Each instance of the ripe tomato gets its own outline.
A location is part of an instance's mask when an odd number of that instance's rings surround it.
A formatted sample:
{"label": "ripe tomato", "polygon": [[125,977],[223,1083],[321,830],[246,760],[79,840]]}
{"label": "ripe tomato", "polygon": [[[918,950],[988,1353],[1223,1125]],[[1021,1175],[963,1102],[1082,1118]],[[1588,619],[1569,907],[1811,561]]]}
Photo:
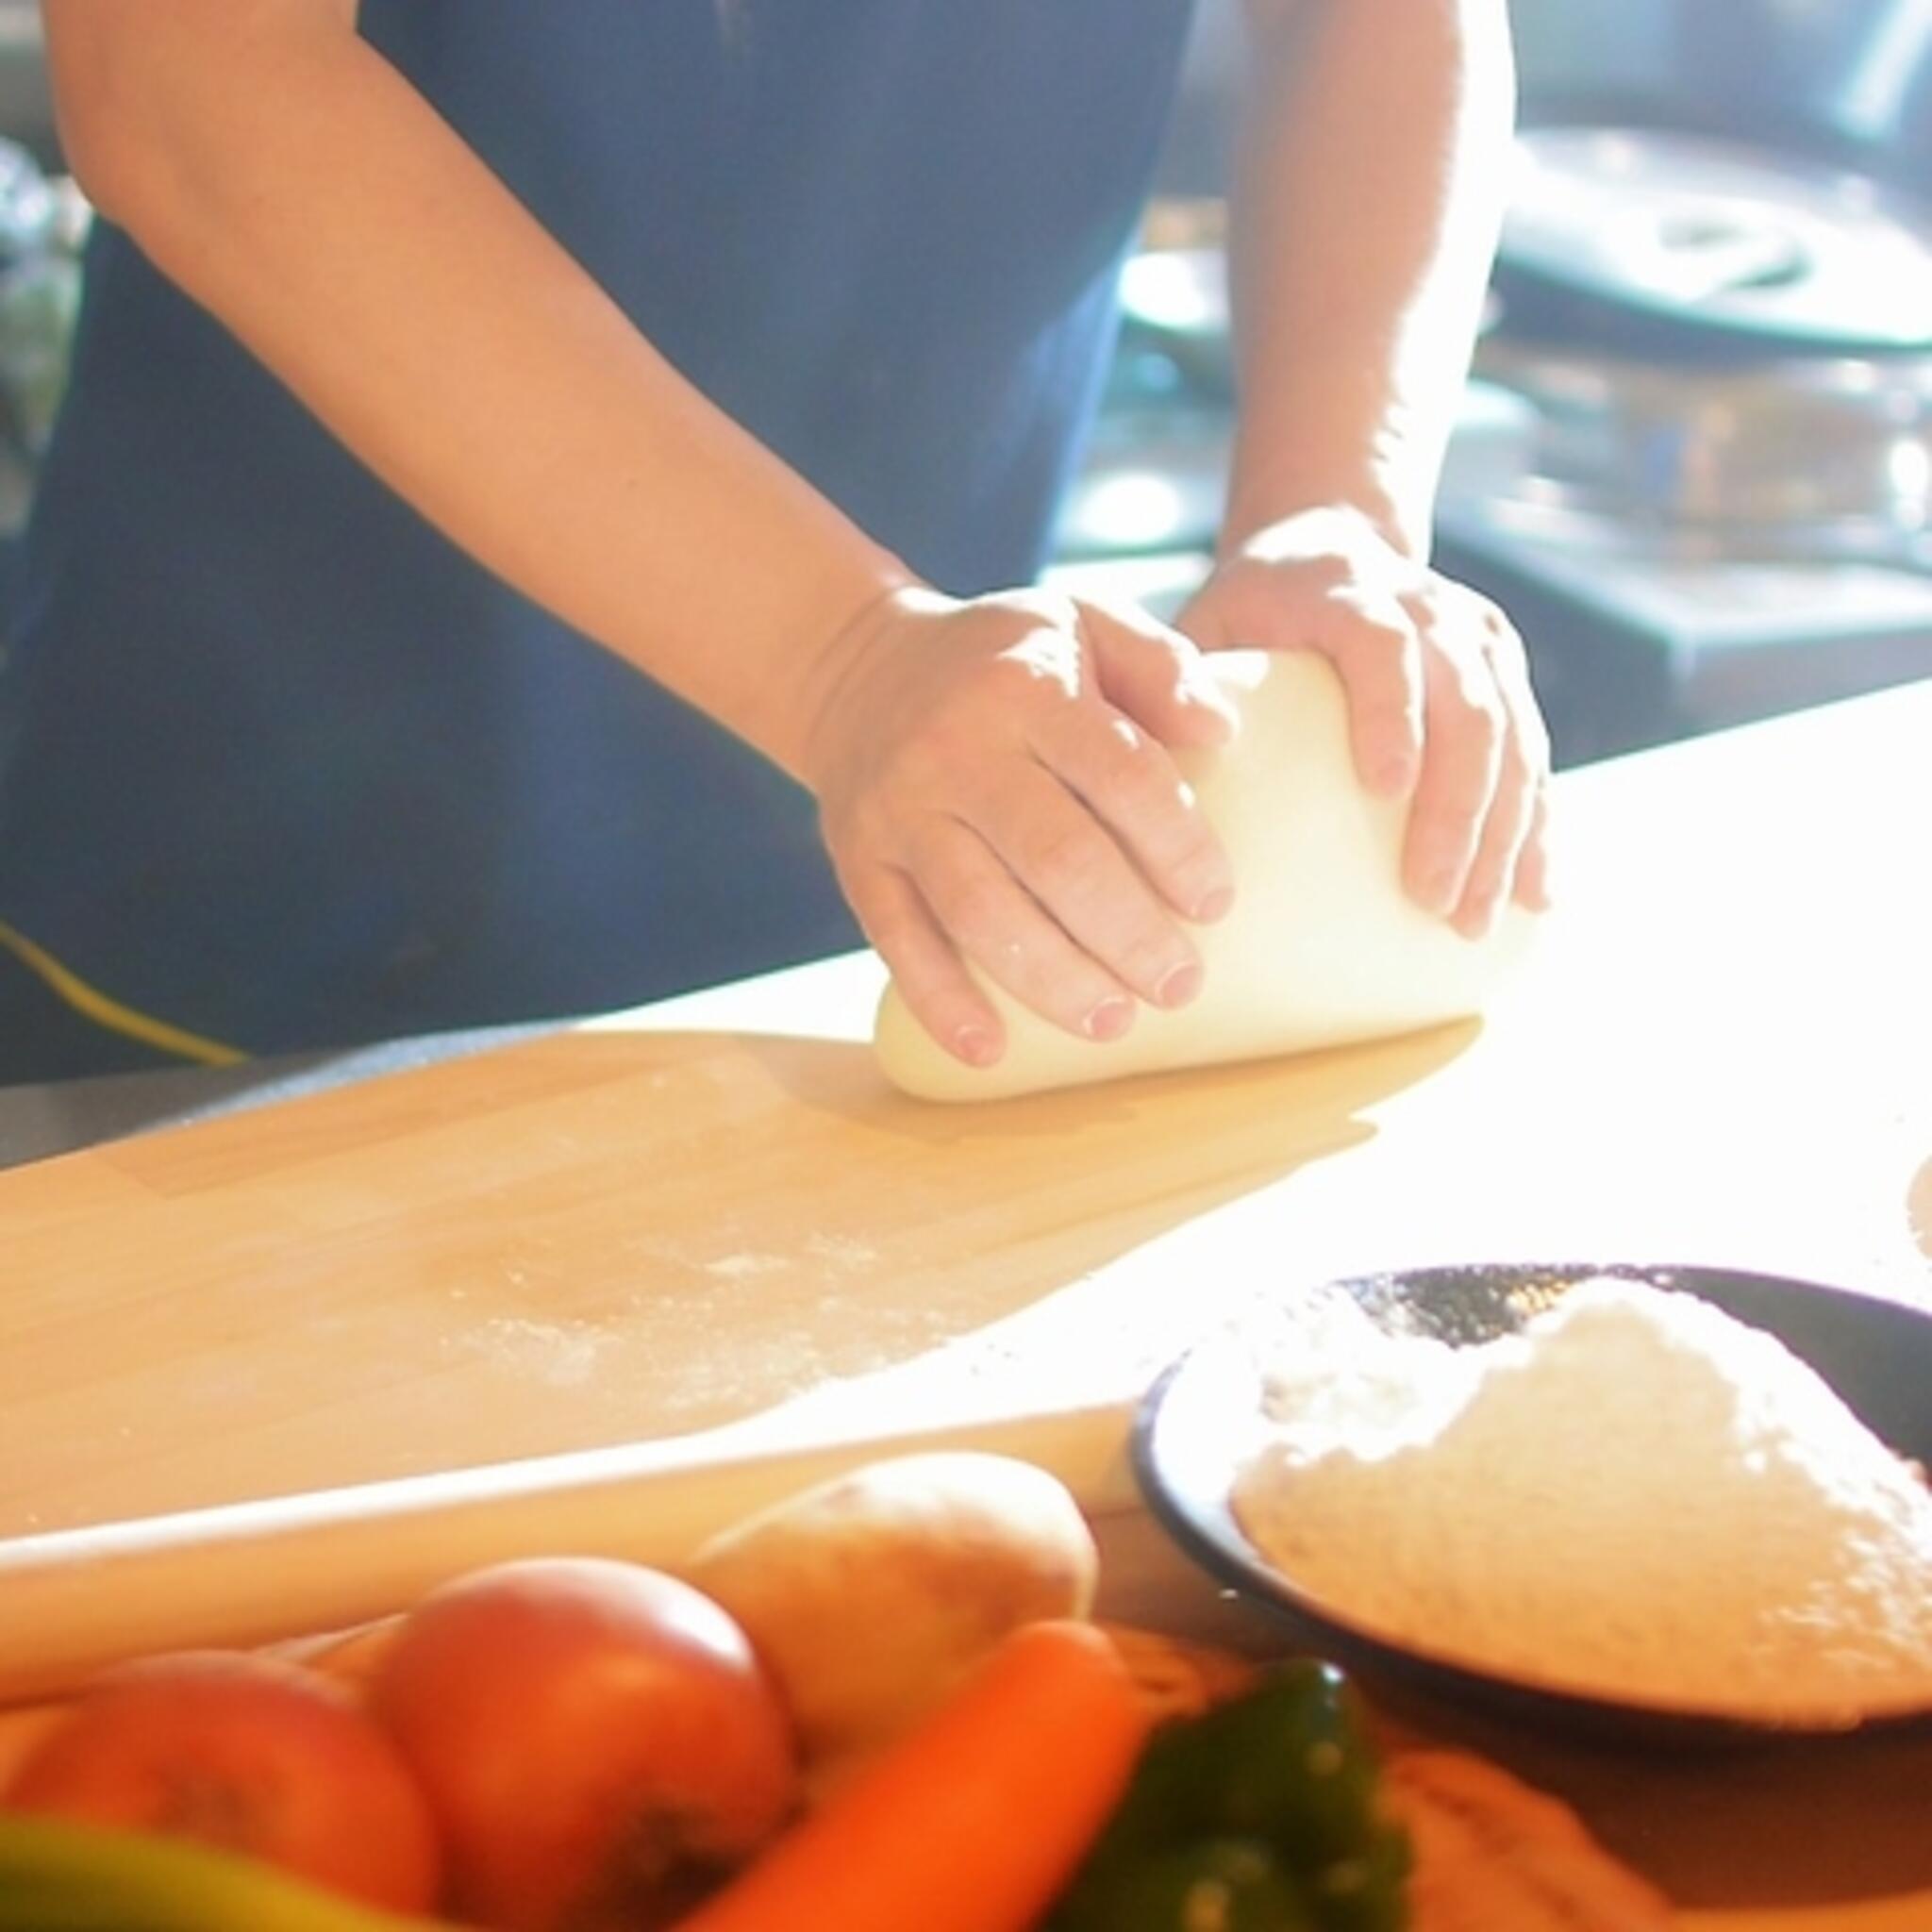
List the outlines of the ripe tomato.
{"label": "ripe tomato", "polygon": [[775,1832],[795,1803],[797,1770],[789,1720],[741,1630],[721,1607],[686,1583],[643,1567],[607,1559],[572,1557],[514,1561],[475,1573],[428,1595],[410,1614],[374,1678],[372,1701],[427,1790],[449,1850],[456,1909],[507,1932],[546,1932],[621,1924],[637,1931],[669,1923]]}

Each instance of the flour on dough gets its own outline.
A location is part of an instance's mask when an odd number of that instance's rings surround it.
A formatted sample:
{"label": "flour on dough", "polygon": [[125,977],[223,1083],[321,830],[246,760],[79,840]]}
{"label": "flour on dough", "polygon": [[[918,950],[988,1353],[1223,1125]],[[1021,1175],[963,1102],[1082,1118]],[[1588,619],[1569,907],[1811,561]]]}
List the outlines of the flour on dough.
{"label": "flour on dough", "polygon": [[1407,801],[1371,797],[1357,782],[1351,760],[1343,689],[1327,660],[1309,651],[1212,653],[1206,661],[1240,707],[1243,728],[1225,751],[1177,755],[1229,854],[1237,881],[1237,906],[1222,922],[1194,929],[1206,976],[1199,998],[1178,1011],[1141,1007],[1127,1036],[1107,1043],[1072,1037],[981,979],[1008,1029],[1006,1054],[991,1068],[970,1069],[936,1044],[889,986],[876,1015],[875,1048],[884,1074],[906,1092],[934,1100],[991,1099],[1158,1071],[1305,1051],[1414,1030],[1479,1012],[1527,945],[1535,920],[1512,904],[1487,939],[1470,941],[1405,895],[1399,868]]}

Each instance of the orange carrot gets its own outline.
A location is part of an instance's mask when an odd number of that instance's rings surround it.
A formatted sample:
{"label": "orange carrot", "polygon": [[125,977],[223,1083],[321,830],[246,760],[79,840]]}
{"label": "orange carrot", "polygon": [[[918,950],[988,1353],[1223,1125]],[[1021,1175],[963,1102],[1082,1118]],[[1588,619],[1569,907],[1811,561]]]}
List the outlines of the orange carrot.
{"label": "orange carrot", "polygon": [[678,1926],[684,1932],[1027,1932],[1068,1881],[1127,1786],[1149,1724],[1142,1701],[1111,1640],[1089,1624],[1049,1620],[1019,1628],[932,1717],[887,1752]]}

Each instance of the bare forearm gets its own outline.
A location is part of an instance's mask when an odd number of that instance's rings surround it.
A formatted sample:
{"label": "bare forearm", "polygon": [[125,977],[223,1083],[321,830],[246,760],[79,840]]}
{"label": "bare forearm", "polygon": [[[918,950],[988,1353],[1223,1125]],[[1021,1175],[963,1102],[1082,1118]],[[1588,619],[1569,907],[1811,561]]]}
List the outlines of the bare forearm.
{"label": "bare forearm", "polygon": [[1251,0],[1255,56],[1240,148],[1231,259],[1242,413],[1225,535],[1229,543],[1298,509],[1336,502],[1361,508],[1411,555],[1425,555],[1432,501],[1480,312],[1502,209],[1513,107],[1513,74],[1504,0]]}
{"label": "bare forearm", "polygon": [[[908,573],[681,378],[392,68],[353,34],[345,8],[299,0],[238,8],[229,0],[168,0],[141,30],[138,128],[118,136],[103,198],[163,271],[228,325],[374,470],[480,562],[797,772],[818,655],[858,609]],[[57,75],[94,56],[125,0],[49,0]]]}

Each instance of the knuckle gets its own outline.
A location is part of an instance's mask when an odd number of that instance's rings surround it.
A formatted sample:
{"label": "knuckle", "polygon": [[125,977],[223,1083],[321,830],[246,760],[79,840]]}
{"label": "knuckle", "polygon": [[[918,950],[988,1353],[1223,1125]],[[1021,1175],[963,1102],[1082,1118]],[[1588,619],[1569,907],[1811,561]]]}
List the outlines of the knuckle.
{"label": "knuckle", "polygon": [[[1357,580],[1357,564],[1353,557],[1341,550],[1322,550],[1303,559],[1298,567],[1311,590],[1318,595],[1338,596],[1350,591]],[[1249,573],[1266,581],[1269,568],[1258,559],[1243,559],[1248,563]]]}
{"label": "knuckle", "polygon": [[917,954],[917,938],[911,923],[901,915],[881,911],[858,911],[855,908],[866,938],[896,977],[906,977],[914,970]]}
{"label": "knuckle", "polygon": [[919,842],[910,864],[911,882],[947,931],[961,940],[997,926],[1002,897],[997,878],[989,867],[972,862],[964,835],[949,824],[932,828]]}
{"label": "knuckle", "polygon": [[1527,648],[1520,633],[1500,609],[1492,605],[1486,607],[1483,629],[1486,647],[1492,657],[1510,668],[1526,674],[1528,665]]}
{"label": "knuckle", "polygon": [[1082,601],[1061,591],[1035,587],[996,593],[986,601],[993,608],[1005,611],[1024,629],[1030,631],[1042,627],[1068,634],[1076,630]]}
{"label": "knuckle", "polygon": [[953,762],[953,741],[957,728],[954,705],[942,702],[924,715],[915,728],[891,735],[875,746],[864,782],[856,789],[848,809],[856,816],[872,821],[904,810],[904,801],[926,793]]}
{"label": "knuckle", "polygon": [[935,881],[932,890],[946,927],[959,942],[976,954],[991,954],[997,946],[1005,925],[1006,897],[992,878],[974,874]]}
{"label": "knuckle", "polygon": [[1028,841],[1024,859],[1028,873],[1054,900],[1068,904],[1083,903],[1094,895],[1100,884],[1101,866],[1095,840],[1079,825],[1049,825],[1036,828]]}
{"label": "knuckle", "polygon": [[1383,658],[1399,657],[1408,650],[1416,635],[1415,627],[1404,617],[1394,612],[1347,602],[1344,606],[1346,620],[1340,641],[1350,650]]}
{"label": "knuckle", "polygon": [[1002,719],[1018,721],[1024,729],[1027,721],[1053,721],[1083,699],[1086,688],[1077,658],[1064,640],[1036,632],[1018,641],[989,662],[977,696]]}
{"label": "knuckle", "polygon": [[1181,790],[1179,779],[1163,749],[1133,724],[1123,719],[1109,721],[1088,748],[1083,791],[1102,816],[1152,816],[1171,808]]}
{"label": "knuckle", "polygon": [[911,782],[899,782],[889,768],[862,794],[843,802],[826,820],[826,837],[842,858],[855,867],[870,859],[889,858],[917,844],[917,829],[925,814],[915,802],[919,792]]}
{"label": "knuckle", "polygon": [[986,730],[988,667],[981,663],[941,693],[908,728],[897,734],[881,749],[880,765],[893,781],[928,783],[970,759],[976,745],[983,749]]}
{"label": "knuckle", "polygon": [[1498,753],[1507,733],[1507,710],[1494,679],[1482,664],[1452,659],[1443,687],[1443,702],[1455,713],[1456,729],[1469,743],[1491,754]]}

